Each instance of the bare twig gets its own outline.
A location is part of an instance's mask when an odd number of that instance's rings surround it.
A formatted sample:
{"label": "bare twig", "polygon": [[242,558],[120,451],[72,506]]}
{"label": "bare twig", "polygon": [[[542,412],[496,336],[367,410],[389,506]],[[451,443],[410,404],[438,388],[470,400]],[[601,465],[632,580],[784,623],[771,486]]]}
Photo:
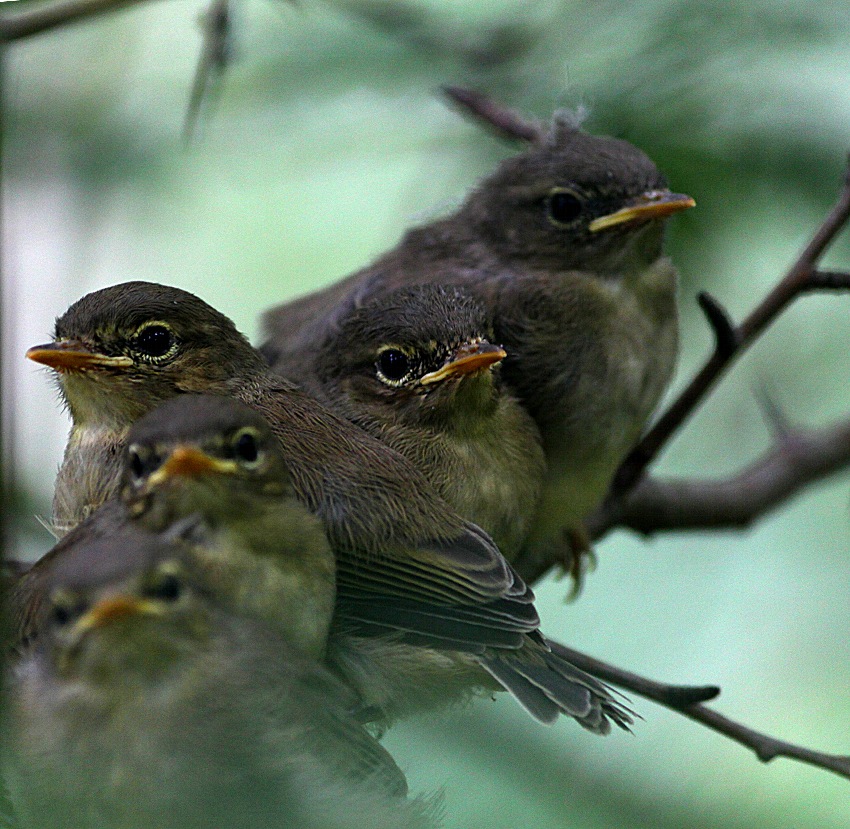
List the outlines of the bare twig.
{"label": "bare twig", "polygon": [[721,691],[715,686],[687,686],[665,685],[622,670],[555,642],[548,640],[552,650],[583,670],[598,678],[651,700],[699,723],[751,749],[763,763],[781,756],[800,761],[835,773],[850,780],[850,756],[829,754],[813,750],[771,737],[741,724],[707,707],[703,703],[716,697]]}
{"label": "bare twig", "polygon": [[604,681],[676,710],[714,699],[720,694],[720,687],[713,685],[700,686],[682,685],[669,685],[651,680],[601,661],[547,638],[548,643],[553,652],[561,656],[577,667]]}
{"label": "bare twig", "polygon": [[832,754],[818,751],[777,739],[741,724],[701,704],[691,706],[675,709],[684,716],[696,721],[752,750],[761,761],[766,763],[778,757],[786,757],[826,770],[831,771],[850,780],[850,756]]}
{"label": "bare twig", "polygon": [[592,539],[598,539],[615,526],[624,526],[646,535],[661,531],[714,528],[745,527],[807,485],[847,467],[850,462],[850,420],[819,429],[793,429],[777,433],[775,446],[739,473],[727,479],[711,481],[642,478],[633,489],[621,496],[607,501],[587,520],[586,527]]}
{"label": "bare twig", "polygon": [[[714,352],[691,382],[624,461],[619,470],[612,487],[612,497],[616,498],[635,484],[673,434],[696,408],[729,365],[754,342],[763,330],[796,298],[802,294],[815,289],[847,288],[847,279],[832,272],[818,272],[815,267],[822,254],[850,218],[850,173],[846,169],[843,187],[836,203],[805,249],[784,277],[740,325],[732,329],[736,347],[729,349],[728,331],[722,341],[718,339]],[[717,333],[716,319],[707,311],[712,325]]]}
{"label": "bare twig", "polygon": [[219,81],[230,59],[231,19],[228,0],[213,0],[202,18],[203,42],[194,78],[184,126],[184,139],[188,144],[192,139],[204,99],[211,84]]}
{"label": "bare twig", "polygon": [[535,143],[540,141],[544,133],[540,124],[525,118],[516,112],[494,101],[485,94],[457,86],[445,85],[442,90],[446,96],[463,110],[489,126],[503,137]]}
{"label": "bare twig", "polygon": [[830,271],[816,270],[811,275],[809,283],[805,289],[810,291],[825,290],[833,291],[838,290],[850,290],[850,273],[839,271]]}
{"label": "bare twig", "polygon": [[25,9],[18,10],[0,15],[0,42],[6,42],[38,34],[61,25],[83,20],[96,15],[112,11],[131,4],[139,0],[58,0],[54,2],[28,3]]}
{"label": "bare twig", "polygon": [[726,309],[709,292],[700,292],[697,297],[698,303],[715,335],[715,348],[718,353],[731,356],[740,344],[734,324]]}

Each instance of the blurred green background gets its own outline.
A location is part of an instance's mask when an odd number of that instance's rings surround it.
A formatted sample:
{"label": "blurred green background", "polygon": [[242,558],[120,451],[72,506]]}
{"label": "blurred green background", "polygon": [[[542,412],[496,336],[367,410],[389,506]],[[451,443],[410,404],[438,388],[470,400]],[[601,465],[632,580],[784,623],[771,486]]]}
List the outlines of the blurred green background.
{"label": "blurred green background", "polygon": [[[446,212],[511,149],[457,116],[434,93],[445,82],[475,85],[528,114],[547,118],[555,108],[587,106],[590,130],[624,137],[643,147],[699,208],[671,221],[670,248],[682,271],[683,346],[678,388],[709,350],[712,340],[694,302],[696,290],[711,290],[739,319],[781,274],[820,221],[837,193],[850,140],[850,4],[759,0],[721,4],[694,2],[511,2],[504,0],[390,2],[247,0],[233,3],[233,60],[189,147],[180,137],[198,55],[203,2],[141,2],[122,11],[17,42],[5,48],[3,88],[3,368],[6,458],[17,504],[12,553],[37,556],[52,542],[33,516],[46,515],[68,425],[45,373],[23,359],[25,349],[48,338],[55,317],[83,293],[131,278],[167,282],[200,294],[255,338],[260,309],[337,279],[392,245],[406,227]],[[850,753],[850,523],[847,475],[813,488],[745,533],[681,534],[645,540],[617,532],[598,546],[599,565],[577,604],[565,605],[566,584],[551,580],[537,587],[546,632],[608,661],[665,681],[721,684],[720,711],[776,736],[833,752]],[[416,791],[444,789],[449,829],[763,827],[845,829],[850,822],[850,781],[784,759],[765,766],[735,743],[637,697],[636,732],[598,739],[566,721],[544,729],[504,698],[397,727],[385,739]],[[821,425],[850,412],[847,349],[850,327],[847,296],[833,295],[801,300],[772,328],[671,445],[656,469],[668,474],[721,476],[730,473],[770,445],[757,398],[765,390],[793,422]],[[850,268],[847,233],[828,254],[826,265]],[[3,14],[31,5],[3,3]]]}

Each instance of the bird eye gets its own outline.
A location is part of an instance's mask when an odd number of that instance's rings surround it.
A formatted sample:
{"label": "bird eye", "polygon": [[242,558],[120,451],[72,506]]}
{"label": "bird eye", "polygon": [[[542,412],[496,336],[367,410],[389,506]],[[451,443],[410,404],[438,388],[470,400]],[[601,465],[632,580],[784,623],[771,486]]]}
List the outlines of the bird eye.
{"label": "bird eye", "polygon": [[157,359],[167,356],[174,346],[174,338],[169,328],[159,322],[144,326],[137,334],[135,340],[137,348],[146,356]]}
{"label": "bird eye", "polygon": [[84,612],[85,608],[84,602],[78,597],[65,591],[60,589],[51,598],[50,618],[54,625],[61,627],[65,626],[72,622]]}
{"label": "bird eye", "polygon": [[580,198],[572,191],[561,188],[556,188],[550,192],[546,199],[547,216],[555,225],[570,225],[582,214],[583,204]]}
{"label": "bird eye", "polygon": [[391,385],[397,385],[406,377],[410,370],[410,361],[407,355],[399,349],[391,348],[387,348],[380,353],[377,363],[377,368],[380,379]]}
{"label": "bird eye", "polygon": [[146,597],[167,602],[174,602],[178,600],[183,592],[183,586],[178,576],[172,573],[162,574],[159,580],[149,585],[143,592]]}
{"label": "bird eye", "polygon": [[127,465],[133,477],[139,479],[143,477],[145,470],[145,463],[139,450],[132,446],[128,451],[128,461]]}
{"label": "bird eye", "polygon": [[260,456],[260,451],[257,440],[257,436],[253,431],[243,430],[236,435],[233,441],[233,451],[237,460],[245,464],[250,465],[255,464],[258,460]]}
{"label": "bird eye", "polygon": [[144,470],[144,465],[139,454],[131,451],[130,454],[129,467],[134,477],[138,478],[142,477]]}
{"label": "bird eye", "polygon": [[73,615],[70,608],[61,604],[56,604],[52,610],[52,619],[55,624],[59,626],[66,626],[71,620]]}
{"label": "bird eye", "polygon": [[134,444],[127,448],[127,459],[125,465],[134,481],[139,482],[156,470],[161,465],[162,460],[154,451],[143,445]]}

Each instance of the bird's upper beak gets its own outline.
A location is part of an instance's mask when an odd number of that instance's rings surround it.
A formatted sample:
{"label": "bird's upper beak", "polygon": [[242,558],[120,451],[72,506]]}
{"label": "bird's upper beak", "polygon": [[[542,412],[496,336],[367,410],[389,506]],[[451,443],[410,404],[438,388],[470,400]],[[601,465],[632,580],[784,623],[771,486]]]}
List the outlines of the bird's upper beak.
{"label": "bird's upper beak", "polygon": [[82,371],[92,368],[102,367],[109,368],[125,368],[133,365],[132,358],[125,356],[109,356],[92,351],[90,347],[78,340],[58,340],[53,342],[32,347],[26,353],[26,357],[36,362],[47,366],[59,372]]}
{"label": "bird's upper beak", "polygon": [[501,346],[493,345],[486,341],[481,340],[476,342],[465,343],[455,353],[450,361],[446,363],[439,369],[423,376],[420,380],[421,385],[426,385],[438,382],[448,378],[461,376],[478,372],[499,362],[508,355]]}
{"label": "bird's upper beak", "polygon": [[664,218],[678,212],[695,206],[695,200],[690,196],[674,193],[667,190],[654,190],[642,194],[631,202],[613,213],[597,218],[591,222],[588,227],[591,232],[595,232],[630,222]]}
{"label": "bird's upper beak", "polygon": [[212,474],[233,474],[237,468],[236,462],[212,457],[195,446],[182,444],[176,446],[166,460],[148,477],[148,488],[155,488],[168,479],[177,477],[192,478]]}
{"label": "bird's upper beak", "polygon": [[136,615],[161,616],[162,612],[161,606],[149,600],[127,595],[118,595],[100,600],[76,621],[74,625],[74,633],[79,639],[91,630],[98,629],[117,621]]}

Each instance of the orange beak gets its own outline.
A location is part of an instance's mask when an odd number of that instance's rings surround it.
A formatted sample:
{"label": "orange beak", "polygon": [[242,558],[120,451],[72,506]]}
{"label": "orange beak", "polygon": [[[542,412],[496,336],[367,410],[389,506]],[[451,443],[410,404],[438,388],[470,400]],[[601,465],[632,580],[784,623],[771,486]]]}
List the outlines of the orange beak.
{"label": "orange beak", "polygon": [[426,385],[436,383],[451,377],[463,376],[481,371],[503,360],[508,355],[501,346],[493,345],[485,341],[463,344],[455,354],[453,359],[437,370],[424,375],[420,380],[421,385]]}
{"label": "orange beak", "polygon": [[100,628],[117,621],[136,615],[161,615],[161,608],[153,602],[131,596],[120,595],[99,601],[78,620],[74,627],[76,634],[81,635],[91,630]]}
{"label": "orange beak", "polygon": [[590,223],[588,227],[591,232],[595,232],[626,223],[656,219],[665,218],[677,212],[694,207],[696,203],[694,199],[687,195],[672,193],[666,190],[645,192],[631,203],[611,214],[597,218]]}
{"label": "orange beak", "polygon": [[167,479],[176,477],[193,478],[213,474],[232,474],[236,469],[236,462],[217,459],[210,456],[194,446],[188,445],[177,445],[163,464],[151,474],[148,480],[148,488],[154,488],[160,485]]}
{"label": "orange beak", "polygon": [[26,357],[36,362],[47,366],[59,372],[83,371],[93,368],[101,367],[112,368],[125,368],[133,365],[132,359],[125,356],[108,356],[94,352],[79,340],[59,340],[54,342],[33,347],[26,352]]}

